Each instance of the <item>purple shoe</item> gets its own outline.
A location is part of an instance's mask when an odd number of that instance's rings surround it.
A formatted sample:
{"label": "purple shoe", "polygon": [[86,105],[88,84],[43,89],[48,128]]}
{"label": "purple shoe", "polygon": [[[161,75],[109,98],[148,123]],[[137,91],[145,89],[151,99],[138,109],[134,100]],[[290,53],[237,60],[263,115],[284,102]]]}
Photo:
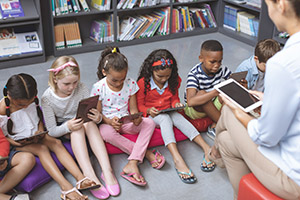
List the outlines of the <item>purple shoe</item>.
{"label": "purple shoe", "polygon": [[107,185],[104,177],[103,173],[101,173],[101,179],[105,182],[106,186],[106,190],[108,191],[111,196],[118,196],[120,193],[120,188],[118,183],[114,185]]}
{"label": "purple shoe", "polygon": [[104,186],[103,184],[100,188],[91,190],[90,191],[93,195],[94,196],[99,199],[107,199],[110,195],[109,193]]}

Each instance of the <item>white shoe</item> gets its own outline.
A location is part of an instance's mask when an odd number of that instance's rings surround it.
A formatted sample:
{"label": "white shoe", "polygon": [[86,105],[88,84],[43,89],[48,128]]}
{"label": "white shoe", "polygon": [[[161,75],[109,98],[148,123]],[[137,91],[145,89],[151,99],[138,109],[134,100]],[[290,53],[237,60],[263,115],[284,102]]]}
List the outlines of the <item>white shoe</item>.
{"label": "white shoe", "polygon": [[12,200],[30,200],[29,195],[27,194],[16,194],[18,195],[13,195],[11,199]]}
{"label": "white shoe", "polygon": [[211,128],[211,126],[209,126],[207,132],[207,136],[213,140],[215,140],[216,135],[215,130],[215,128]]}

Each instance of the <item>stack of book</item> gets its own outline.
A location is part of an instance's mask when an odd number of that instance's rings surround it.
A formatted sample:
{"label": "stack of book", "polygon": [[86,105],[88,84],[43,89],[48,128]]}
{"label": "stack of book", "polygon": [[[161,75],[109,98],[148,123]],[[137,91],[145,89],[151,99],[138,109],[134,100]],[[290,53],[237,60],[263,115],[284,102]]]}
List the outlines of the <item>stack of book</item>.
{"label": "stack of book", "polygon": [[4,57],[16,55],[32,53],[37,52],[42,52],[42,48],[37,32],[33,32],[15,33],[13,28],[2,28],[4,29],[0,29],[0,57]]}
{"label": "stack of book", "polygon": [[82,46],[82,44],[79,27],[78,22],[74,21],[74,22],[59,24],[58,24],[54,26],[55,38],[55,45],[57,49],[70,48],[81,46]]}
{"label": "stack of book", "polygon": [[96,20],[92,22],[92,24],[90,32],[90,38],[99,43],[113,42],[114,40],[113,20],[113,15],[111,15],[107,18],[109,19],[101,20]]}
{"label": "stack of book", "polygon": [[[258,26],[258,19],[255,18],[255,15],[253,15],[249,13],[243,11],[239,11],[237,15],[237,20],[238,26],[237,31],[239,31],[248,35],[253,36],[257,36]],[[253,27],[257,27],[257,31],[256,28]]]}
{"label": "stack of book", "polygon": [[172,10],[173,17],[172,22],[173,20],[172,27],[172,31],[173,33],[180,32],[185,32],[194,30],[196,28],[210,28],[217,27],[216,21],[212,12],[209,4],[204,4],[199,8],[189,8],[185,6],[177,8]]}
{"label": "stack of book", "polygon": [[87,4],[86,0],[51,0],[52,6],[52,12],[53,16],[57,16],[62,14],[66,14],[74,12],[77,13],[82,10],[87,12],[90,11],[89,5]]}
{"label": "stack of book", "polygon": [[226,4],[228,5],[225,5],[224,16],[224,20],[223,27],[230,29],[234,31],[238,30],[237,29],[237,13],[243,10],[241,8],[230,5]]}
{"label": "stack of book", "polygon": [[[126,41],[135,39],[140,38],[149,37],[153,37],[156,33],[160,35],[164,35],[169,33],[169,24],[170,12],[170,8],[164,8],[166,9],[161,9],[147,15],[141,15],[133,17],[129,17],[121,20],[120,27],[120,31],[118,36],[118,40],[121,41]],[[162,23],[164,19],[165,19],[164,23]]]}
{"label": "stack of book", "polygon": [[13,18],[22,17],[24,16],[24,12],[22,8],[21,4],[19,0],[1,0],[0,3],[0,19]]}
{"label": "stack of book", "polygon": [[111,0],[92,0],[91,3],[91,5],[95,8],[99,10],[110,10],[111,8]]}
{"label": "stack of book", "polygon": [[246,34],[252,36],[256,36],[256,38],[258,34],[259,20],[255,15],[247,13],[243,9],[233,6],[229,5],[225,5],[224,16],[224,22],[223,27],[234,31],[238,31]]}

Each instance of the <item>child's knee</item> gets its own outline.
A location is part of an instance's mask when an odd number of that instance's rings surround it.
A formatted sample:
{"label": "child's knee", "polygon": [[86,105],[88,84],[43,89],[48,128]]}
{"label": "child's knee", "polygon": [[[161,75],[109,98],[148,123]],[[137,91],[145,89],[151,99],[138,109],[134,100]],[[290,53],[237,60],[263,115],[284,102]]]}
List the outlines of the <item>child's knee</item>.
{"label": "child's knee", "polygon": [[149,129],[150,127],[154,129],[156,125],[156,123],[150,118],[143,118],[143,121],[144,125],[148,127]]}
{"label": "child's knee", "polygon": [[26,162],[26,166],[29,167],[33,167],[35,165],[36,161],[35,156],[33,154],[29,153],[25,153],[22,158],[23,161]]}

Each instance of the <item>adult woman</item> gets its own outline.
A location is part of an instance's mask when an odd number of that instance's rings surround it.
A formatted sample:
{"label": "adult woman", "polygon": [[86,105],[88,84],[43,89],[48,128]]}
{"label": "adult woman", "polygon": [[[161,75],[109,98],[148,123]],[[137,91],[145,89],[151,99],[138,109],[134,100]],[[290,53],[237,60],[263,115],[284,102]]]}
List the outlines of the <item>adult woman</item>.
{"label": "adult woman", "polygon": [[275,194],[285,199],[298,199],[300,195],[300,130],[299,126],[300,122],[300,59],[299,55],[300,47],[300,0],[265,0],[268,7],[269,15],[276,26],[278,30],[289,32],[290,36],[283,49],[272,57],[267,63],[265,79],[265,88],[264,93],[253,92],[263,100],[261,115],[258,119],[254,119],[231,103],[228,99],[222,97],[226,105],[224,107],[216,129],[217,135],[214,147],[209,157],[217,158],[221,155],[227,170],[229,178],[234,190],[235,198],[237,197],[239,181],[243,175],[252,172],[265,187]]}

